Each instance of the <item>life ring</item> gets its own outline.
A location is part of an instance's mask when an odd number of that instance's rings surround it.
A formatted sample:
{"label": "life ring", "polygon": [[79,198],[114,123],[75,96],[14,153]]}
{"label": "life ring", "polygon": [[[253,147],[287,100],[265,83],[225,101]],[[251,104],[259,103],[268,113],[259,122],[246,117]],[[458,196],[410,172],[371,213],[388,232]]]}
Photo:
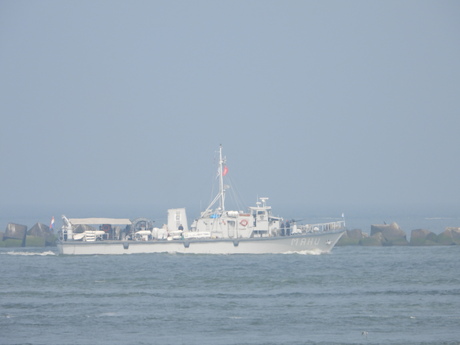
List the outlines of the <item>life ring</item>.
{"label": "life ring", "polygon": [[244,219],[240,221],[240,225],[245,226],[249,225],[248,224],[248,221],[245,219]]}

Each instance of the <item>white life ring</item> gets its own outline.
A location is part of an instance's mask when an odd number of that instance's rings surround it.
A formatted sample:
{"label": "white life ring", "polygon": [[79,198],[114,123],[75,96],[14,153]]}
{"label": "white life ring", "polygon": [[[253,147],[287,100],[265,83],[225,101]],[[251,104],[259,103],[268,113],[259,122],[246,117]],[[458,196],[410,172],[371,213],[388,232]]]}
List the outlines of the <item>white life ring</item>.
{"label": "white life ring", "polygon": [[245,219],[244,219],[240,221],[240,225],[244,226],[244,227],[248,225],[248,221]]}

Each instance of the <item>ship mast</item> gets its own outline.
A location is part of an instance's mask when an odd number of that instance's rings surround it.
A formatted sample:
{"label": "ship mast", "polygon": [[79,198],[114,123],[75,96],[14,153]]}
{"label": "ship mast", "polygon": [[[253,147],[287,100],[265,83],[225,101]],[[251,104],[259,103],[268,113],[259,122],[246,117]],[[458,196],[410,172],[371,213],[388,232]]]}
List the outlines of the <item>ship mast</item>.
{"label": "ship mast", "polygon": [[223,177],[226,173],[226,169],[225,165],[226,161],[222,154],[222,145],[220,145],[219,152],[219,163],[218,167],[219,187],[219,192],[215,197],[214,199],[207,208],[202,214],[202,215],[206,214],[211,211],[212,207],[219,201],[219,207],[217,210],[222,213],[224,212],[225,208],[225,188],[224,184]]}
{"label": "ship mast", "polygon": [[224,170],[224,166],[225,160],[222,155],[222,145],[220,145],[219,152],[219,186],[220,204],[220,208],[221,212],[224,212],[225,208],[225,191],[223,182]]}

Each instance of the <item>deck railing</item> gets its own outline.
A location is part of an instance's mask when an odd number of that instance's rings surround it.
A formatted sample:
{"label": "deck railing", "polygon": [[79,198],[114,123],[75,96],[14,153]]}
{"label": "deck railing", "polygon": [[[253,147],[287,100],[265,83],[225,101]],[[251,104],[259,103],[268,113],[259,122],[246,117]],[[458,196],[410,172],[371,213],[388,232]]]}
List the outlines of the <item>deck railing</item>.
{"label": "deck railing", "polygon": [[325,232],[339,230],[345,228],[345,221],[336,221],[334,222],[321,223],[313,224],[298,225],[297,227],[301,229],[302,232]]}

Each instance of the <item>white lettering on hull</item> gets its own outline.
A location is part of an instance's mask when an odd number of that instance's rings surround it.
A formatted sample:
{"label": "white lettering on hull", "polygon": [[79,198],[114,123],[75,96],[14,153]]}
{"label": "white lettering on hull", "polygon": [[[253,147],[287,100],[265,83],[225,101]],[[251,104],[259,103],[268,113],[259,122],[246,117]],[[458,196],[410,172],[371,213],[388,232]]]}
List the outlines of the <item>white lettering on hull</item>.
{"label": "white lettering on hull", "polygon": [[315,246],[319,245],[320,241],[320,238],[293,238],[291,241],[291,246],[297,246],[301,247],[310,246],[316,245]]}

